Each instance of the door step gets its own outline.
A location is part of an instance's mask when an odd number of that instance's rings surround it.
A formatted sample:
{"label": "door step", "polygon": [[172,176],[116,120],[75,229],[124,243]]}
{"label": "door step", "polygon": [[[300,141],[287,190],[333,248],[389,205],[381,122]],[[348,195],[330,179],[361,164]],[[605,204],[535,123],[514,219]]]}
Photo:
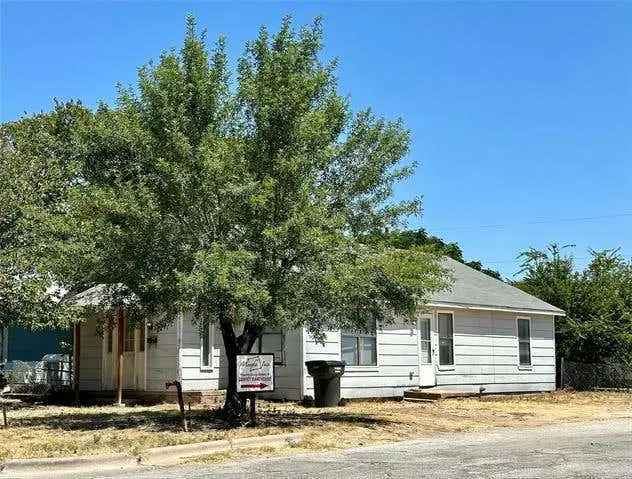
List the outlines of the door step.
{"label": "door step", "polygon": [[415,389],[404,391],[404,399],[417,399],[433,401],[450,398],[458,398],[479,396],[479,393],[469,391],[469,392],[444,389]]}
{"label": "door step", "polygon": [[432,403],[436,401],[433,399],[426,399],[422,398],[408,397],[404,396],[404,401],[410,402],[425,403]]}

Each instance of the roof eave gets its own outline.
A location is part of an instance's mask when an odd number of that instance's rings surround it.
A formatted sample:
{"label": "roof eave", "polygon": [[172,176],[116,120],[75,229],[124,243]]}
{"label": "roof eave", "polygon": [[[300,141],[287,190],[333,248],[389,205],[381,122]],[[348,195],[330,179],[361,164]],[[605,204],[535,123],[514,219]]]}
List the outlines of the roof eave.
{"label": "roof eave", "polygon": [[487,305],[446,302],[435,302],[426,303],[428,307],[455,309],[476,310],[494,311],[503,312],[508,312],[520,314],[534,314],[556,316],[566,316],[565,312],[561,310],[545,310],[525,308],[516,308],[508,306],[501,306]]}

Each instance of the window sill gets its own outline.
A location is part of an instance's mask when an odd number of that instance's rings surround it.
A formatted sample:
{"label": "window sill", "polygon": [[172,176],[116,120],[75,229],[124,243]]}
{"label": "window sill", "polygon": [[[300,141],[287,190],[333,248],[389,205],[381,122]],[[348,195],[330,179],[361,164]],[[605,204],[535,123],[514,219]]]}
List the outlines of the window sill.
{"label": "window sill", "polygon": [[203,372],[211,372],[215,369],[213,367],[209,366],[202,366],[201,368],[200,366],[200,371]]}
{"label": "window sill", "polygon": [[531,365],[518,365],[518,369],[521,370],[533,370],[533,366]]}
{"label": "window sill", "polygon": [[438,371],[453,371],[455,370],[455,366],[453,365],[438,365],[437,367]]}

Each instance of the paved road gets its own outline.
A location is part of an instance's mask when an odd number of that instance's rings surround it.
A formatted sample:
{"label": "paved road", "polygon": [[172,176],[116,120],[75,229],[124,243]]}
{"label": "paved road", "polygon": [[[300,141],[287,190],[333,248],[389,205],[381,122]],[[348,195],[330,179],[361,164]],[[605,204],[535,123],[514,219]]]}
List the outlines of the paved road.
{"label": "paved road", "polygon": [[498,430],[481,433],[448,434],[424,440],[361,448],[332,453],[306,454],[281,458],[261,459],[212,466],[204,465],[148,470],[103,477],[133,477],[137,479],[177,478],[190,479],[220,478],[225,479],[275,479],[290,478],[313,479],[392,479],[420,477],[439,478],[601,478],[632,478],[632,419],[517,430]]}

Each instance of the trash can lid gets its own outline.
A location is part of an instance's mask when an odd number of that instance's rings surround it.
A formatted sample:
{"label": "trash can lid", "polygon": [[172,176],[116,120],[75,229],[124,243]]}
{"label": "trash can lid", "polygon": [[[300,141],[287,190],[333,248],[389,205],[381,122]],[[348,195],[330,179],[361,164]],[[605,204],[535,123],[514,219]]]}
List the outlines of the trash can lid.
{"label": "trash can lid", "polygon": [[346,366],[346,362],[342,361],[334,360],[312,360],[304,362],[309,369],[309,367],[342,367]]}

